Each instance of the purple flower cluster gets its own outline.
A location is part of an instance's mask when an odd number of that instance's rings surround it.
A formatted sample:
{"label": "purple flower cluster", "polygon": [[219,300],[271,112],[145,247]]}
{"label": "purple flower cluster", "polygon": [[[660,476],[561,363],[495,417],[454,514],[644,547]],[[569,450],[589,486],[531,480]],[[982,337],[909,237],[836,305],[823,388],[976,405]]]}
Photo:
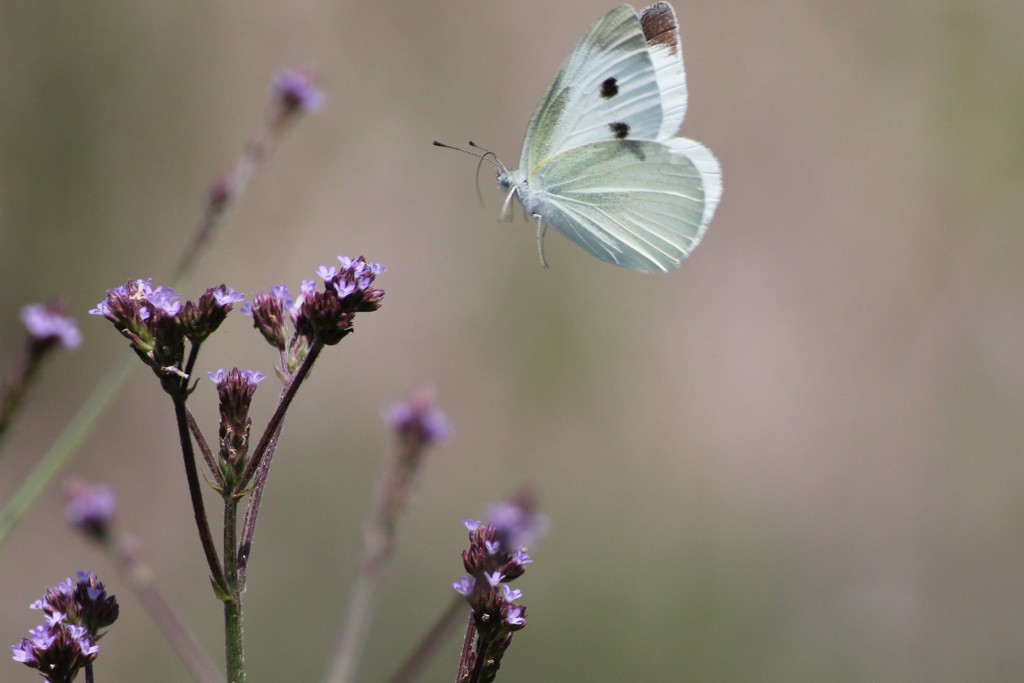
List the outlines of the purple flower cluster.
{"label": "purple flower cluster", "polygon": [[91,485],[85,482],[76,480],[68,483],[66,487],[67,502],[65,508],[65,517],[70,524],[96,540],[103,541],[108,538],[110,527],[117,510],[117,497],[113,487],[106,484]]}
{"label": "purple flower cluster", "polygon": [[13,659],[39,671],[51,683],[69,683],[75,679],[79,670],[94,661],[99,651],[96,641],[103,635],[99,631],[115,622],[119,611],[115,597],[107,595],[104,586],[92,573],[77,572],[76,576],[49,588],[41,599],[29,607],[43,611],[45,623],[30,630],[30,635],[11,647]]}
{"label": "purple flower cluster", "polygon": [[218,462],[219,474],[215,472],[217,483],[214,487],[220,490],[234,490],[234,485],[244,470],[248,449],[251,420],[249,416],[249,408],[257,385],[267,377],[259,372],[234,368],[229,371],[221,369],[208,375],[218,388],[220,423],[219,431],[220,441],[220,456]]}
{"label": "purple flower cluster", "polygon": [[182,303],[178,294],[168,287],[153,286],[152,279],[137,279],[113,290],[107,290],[106,298],[89,312],[106,318],[128,339],[137,355],[161,377],[166,388],[173,391],[184,383],[175,380],[187,379],[184,368],[185,342],[190,342],[194,349],[218,328],[234,305],[244,300],[244,296],[223,284],[209,289],[195,302],[189,301]]}
{"label": "purple flower cluster", "polygon": [[75,321],[64,314],[63,304],[56,300],[45,305],[37,304],[25,306],[21,312],[22,320],[35,344],[48,346],[57,343],[68,349],[77,349],[81,343],[81,334]]}
{"label": "purple flower cluster", "polygon": [[511,500],[499,502],[491,506],[488,511],[488,519],[498,530],[499,542],[506,547],[530,547],[534,541],[548,533],[549,521],[547,516],[536,511],[535,497],[531,491],[524,489]]}
{"label": "purple flower cluster", "polygon": [[408,400],[391,405],[385,415],[402,442],[411,447],[421,448],[443,442],[451,438],[452,432],[447,416],[437,407],[434,391],[429,387],[421,387],[411,393]]}
{"label": "purple flower cluster", "polygon": [[[269,343],[283,353],[290,348],[293,362],[315,341],[324,345],[336,344],[353,330],[353,321],[356,313],[379,310],[384,291],[372,286],[377,276],[386,271],[385,267],[377,263],[369,262],[362,256],[355,259],[339,256],[340,267],[321,266],[317,272],[322,281],[322,287],[311,281],[303,281],[299,297],[293,300],[287,288],[282,286],[273,288],[270,294],[258,294],[250,306],[242,310],[252,315],[255,326]],[[289,323],[294,327],[295,333],[290,336],[287,329]]]}
{"label": "purple flower cluster", "polygon": [[285,69],[279,73],[273,82],[272,89],[274,96],[280,103],[285,113],[302,112],[314,112],[321,109],[325,99],[323,93],[315,85],[312,73],[308,70],[296,69]]}
{"label": "purple flower cluster", "polygon": [[477,639],[470,661],[465,662],[466,670],[474,672],[469,680],[490,680],[496,673],[503,655],[511,642],[514,633],[526,626],[526,608],[516,602],[522,598],[522,592],[511,587],[509,583],[522,575],[526,565],[532,562],[525,548],[506,546],[501,542],[502,533],[496,525],[469,520],[463,523],[469,531],[470,547],[462,553],[464,567],[469,574],[453,584],[454,590],[465,597],[471,608]]}

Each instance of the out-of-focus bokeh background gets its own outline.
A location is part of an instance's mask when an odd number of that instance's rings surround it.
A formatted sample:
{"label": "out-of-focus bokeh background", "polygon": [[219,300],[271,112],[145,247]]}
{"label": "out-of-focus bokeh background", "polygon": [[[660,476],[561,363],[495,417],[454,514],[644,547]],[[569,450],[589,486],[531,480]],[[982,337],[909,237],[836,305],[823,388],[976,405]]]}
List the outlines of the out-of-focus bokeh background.
{"label": "out-of-focus bokeh background", "polygon": [[[475,160],[430,146],[432,140],[481,142],[514,166],[532,109],[579,36],[612,2],[305,2],[282,3],[5,3],[0,10],[0,287],[0,359],[20,351],[19,306],[63,292],[80,318],[86,343],[48,365],[1,454],[0,498],[7,500],[110,364],[129,351],[107,323],[84,315],[106,289],[138,276],[165,277],[190,236],[209,181],[230,164],[262,114],[269,81],[283,66],[315,66],[329,103],[287,136],[183,291],[189,296],[221,281],[247,292],[298,282],[339,254],[364,254],[389,266],[383,310],[357,318],[356,334],[324,356],[290,414],[274,466],[249,575],[247,632],[252,681],[319,680],[341,622],[380,459],[390,441],[380,411],[417,384],[433,382],[458,434],[426,467],[358,680],[381,682],[450,598],[466,536],[459,523],[527,482],[536,486],[552,525],[522,583],[530,617],[501,668],[504,681],[1007,681],[1024,679],[1024,229],[1024,3],[995,0],[708,2],[678,0],[691,103],[682,132],[715,150],[725,172],[725,196],[705,242],[679,271],[649,277],[599,263],[554,234],[547,239],[548,272],[538,266],[532,225],[497,223],[501,199],[484,169],[484,209],[473,193]],[[169,598],[219,660],[222,623],[195,537],[169,402],[140,365],[111,412],[65,473],[118,485],[123,529],[139,536]],[[13,643],[40,620],[26,605],[77,568],[95,569],[122,601],[122,618],[101,645],[99,680],[182,681],[187,675],[105,557],[64,528],[59,486],[52,487],[0,551],[0,642]],[[202,370],[235,365],[273,372],[271,352],[240,314],[232,317],[202,355]],[[422,680],[451,680],[460,643],[454,638]],[[204,381],[193,401],[200,422],[215,434],[215,394]],[[277,391],[269,380],[257,394],[256,425],[266,419]],[[34,673],[8,661],[0,679],[33,681]]]}

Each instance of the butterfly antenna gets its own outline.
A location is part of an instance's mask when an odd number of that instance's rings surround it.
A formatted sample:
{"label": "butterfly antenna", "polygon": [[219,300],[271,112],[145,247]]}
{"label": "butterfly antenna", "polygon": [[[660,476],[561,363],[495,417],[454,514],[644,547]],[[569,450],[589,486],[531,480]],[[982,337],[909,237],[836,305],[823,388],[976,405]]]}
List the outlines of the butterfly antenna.
{"label": "butterfly antenna", "polygon": [[491,163],[502,172],[507,172],[506,168],[497,157],[496,154],[478,145],[472,141],[468,141],[468,145],[472,148],[482,150],[482,154],[478,153],[437,141],[433,141],[433,145],[462,152],[479,159],[476,175],[476,179],[475,183],[477,196],[481,207],[485,206],[479,180],[480,169],[485,161],[489,161]]}
{"label": "butterfly antenna", "polygon": [[479,201],[482,208],[484,205],[483,197],[480,189],[479,178],[480,170],[485,160],[491,162],[501,173],[506,173],[507,169],[494,152],[482,147],[471,140],[468,143],[471,148],[482,150],[483,154],[479,156],[479,161],[477,169],[476,186]]}

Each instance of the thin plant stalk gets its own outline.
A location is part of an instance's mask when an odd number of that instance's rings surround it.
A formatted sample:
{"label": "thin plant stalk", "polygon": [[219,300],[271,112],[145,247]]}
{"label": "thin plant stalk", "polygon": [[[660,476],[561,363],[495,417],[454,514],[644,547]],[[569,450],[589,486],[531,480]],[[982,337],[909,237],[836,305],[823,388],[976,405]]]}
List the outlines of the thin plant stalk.
{"label": "thin plant stalk", "polygon": [[466,601],[462,596],[456,595],[428,633],[424,637],[419,644],[406,658],[392,676],[388,679],[387,683],[412,683],[425,669],[454,631],[458,624],[460,618],[466,609]]}
{"label": "thin plant stalk", "polygon": [[410,394],[409,400],[391,407],[388,418],[396,435],[396,449],[384,468],[378,488],[374,510],[366,527],[363,556],[352,592],[350,605],[328,678],[329,683],[350,683],[357,673],[371,619],[394,552],[398,525],[410,502],[418,474],[428,448],[448,438],[450,431],[445,417],[436,407],[432,388],[421,387]]}
{"label": "thin plant stalk", "polygon": [[369,624],[369,619],[379,599],[379,579],[361,570],[353,587],[344,627],[329,678],[329,683],[348,683],[353,679],[364,648]]}

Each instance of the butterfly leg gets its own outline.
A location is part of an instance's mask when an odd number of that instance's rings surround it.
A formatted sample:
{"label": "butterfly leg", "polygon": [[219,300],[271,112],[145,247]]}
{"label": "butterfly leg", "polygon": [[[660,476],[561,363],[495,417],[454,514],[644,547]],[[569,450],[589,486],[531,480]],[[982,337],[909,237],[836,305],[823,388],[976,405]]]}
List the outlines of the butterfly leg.
{"label": "butterfly leg", "polygon": [[512,220],[512,208],[511,201],[517,191],[517,189],[514,185],[504,200],[500,216],[500,221],[509,222]]}
{"label": "butterfly leg", "polygon": [[537,242],[540,261],[544,269],[548,269],[549,265],[546,261],[544,253],[544,238],[547,230],[547,226],[543,221],[543,217],[539,214],[534,214],[533,217],[537,219]]}

